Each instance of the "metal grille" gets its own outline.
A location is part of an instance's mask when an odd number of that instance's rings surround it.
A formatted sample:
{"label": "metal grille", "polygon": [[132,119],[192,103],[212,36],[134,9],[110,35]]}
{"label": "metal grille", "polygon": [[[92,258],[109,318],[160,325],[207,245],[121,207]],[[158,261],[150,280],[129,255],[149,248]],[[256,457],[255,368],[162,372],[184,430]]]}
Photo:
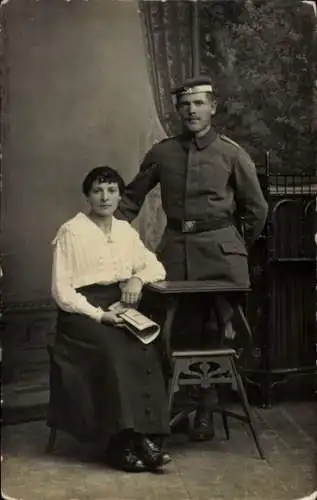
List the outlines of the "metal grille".
{"label": "metal grille", "polygon": [[255,245],[254,250],[250,257],[250,267],[254,293],[248,306],[249,318],[255,333],[255,346],[251,370],[260,382],[263,400],[269,405],[272,389],[277,383],[287,381],[290,375],[312,373],[316,368],[316,246],[314,237],[316,232],[316,207],[317,175],[270,174],[267,154],[266,172],[259,177],[269,205],[269,214],[265,230]]}

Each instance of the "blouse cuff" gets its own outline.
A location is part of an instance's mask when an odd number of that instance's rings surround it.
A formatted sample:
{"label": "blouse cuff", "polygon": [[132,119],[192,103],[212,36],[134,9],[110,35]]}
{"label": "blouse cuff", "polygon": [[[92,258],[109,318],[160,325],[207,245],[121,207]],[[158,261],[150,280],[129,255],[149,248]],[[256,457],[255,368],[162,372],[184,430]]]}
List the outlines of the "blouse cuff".
{"label": "blouse cuff", "polygon": [[166,275],[163,266],[158,266],[156,270],[146,268],[132,275],[135,277],[139,278],[142,282],[142,284],[164,280]]}

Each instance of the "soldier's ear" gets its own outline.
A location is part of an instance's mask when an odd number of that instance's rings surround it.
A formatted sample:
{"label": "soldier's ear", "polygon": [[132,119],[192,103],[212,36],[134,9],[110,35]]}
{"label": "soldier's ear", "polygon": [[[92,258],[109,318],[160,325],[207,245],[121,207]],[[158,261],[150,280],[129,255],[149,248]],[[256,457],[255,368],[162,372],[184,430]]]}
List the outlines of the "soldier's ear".
{"label": "soldier's ear", "polygon": [[215,95],[209,93],[208,95],[209,103],[210,101],[211,110],[211,114],[212,116],[216,114],[217,108],[217,101]]}
{"label": "soldier's ear", "polygon": [[209,98],[210,100],[211,110],[211,114],[212,116],[216,114],[217,108],[217,101],[215,97],[216,96],[211,95]]}

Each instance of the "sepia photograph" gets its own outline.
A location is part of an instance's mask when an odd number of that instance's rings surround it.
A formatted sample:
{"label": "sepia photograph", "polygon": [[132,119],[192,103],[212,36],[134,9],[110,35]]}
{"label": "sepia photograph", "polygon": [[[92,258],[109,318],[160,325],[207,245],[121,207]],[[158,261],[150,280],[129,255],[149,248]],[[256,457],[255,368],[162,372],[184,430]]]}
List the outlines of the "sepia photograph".
{"label": "sepia photograph", "polygon": [[1,489],[4,500],[317,500],[317,0],[1,0],[0,5],[0,235]]}

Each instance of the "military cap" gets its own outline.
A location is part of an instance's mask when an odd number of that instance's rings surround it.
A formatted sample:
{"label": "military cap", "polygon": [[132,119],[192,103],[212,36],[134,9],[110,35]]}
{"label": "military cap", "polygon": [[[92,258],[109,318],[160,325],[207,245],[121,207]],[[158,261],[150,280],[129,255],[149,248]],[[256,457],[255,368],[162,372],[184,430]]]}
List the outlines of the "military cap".
{"label": "military cap", "polygon": [[211,79],[207,76],[203,75],[187,79],[179,86],[173,89],[171,92],[175,97],[179,97],[182,95],[187,95],[196,93],[201,92],[213,92],[213,87]]}

